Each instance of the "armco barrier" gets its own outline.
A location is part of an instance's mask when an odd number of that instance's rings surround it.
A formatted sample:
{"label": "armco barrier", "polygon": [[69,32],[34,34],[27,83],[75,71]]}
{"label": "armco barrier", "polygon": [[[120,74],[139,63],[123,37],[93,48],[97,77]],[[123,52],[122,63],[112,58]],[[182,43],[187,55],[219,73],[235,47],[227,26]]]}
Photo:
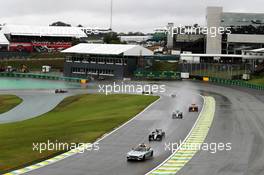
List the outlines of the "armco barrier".
{"label": "armco barrier", "polygon": [[262,85],[257,85],[253,84],[240,80],[231,80],[219,78],[211,77],[209,77],[209,82],[210,82],[226,85],[230,85],[243,87],[248,88],[259,90],[264,90],[264,86]]}
{"label": "armco barrier", "polygon": [[79,78],[65,77],[57,76],[42,74],[23,73],[15,73],[5,72],[1,72],[0,75],[0,77],[8,77],[25,78],[33,78],[38,79],[55,80],[59,80],[73,82],[82,82],[80,81],[84,79]]}

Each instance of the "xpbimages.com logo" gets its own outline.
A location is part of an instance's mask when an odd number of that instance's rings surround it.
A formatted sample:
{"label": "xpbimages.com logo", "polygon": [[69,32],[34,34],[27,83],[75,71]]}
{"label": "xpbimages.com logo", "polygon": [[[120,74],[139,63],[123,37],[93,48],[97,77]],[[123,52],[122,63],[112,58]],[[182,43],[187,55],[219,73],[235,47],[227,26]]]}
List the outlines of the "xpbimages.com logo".
{"label": "xpbimages.com logo", "polygon": [[220,151],[231,151],[232,149],[232,143],[183,143],[180,139],[180,142],[178,143],[165,143],[165,151],[170,151],[173,153],[178,150],[185,150],[183,151],[190,150],[203,151],[207,151],[213,154],[214,154]]}
{"label": "xpbimages.com logo", "polygon": [[196,26],[198,27],[188,26],[181,25],[177,26],[174,26],[168,29],[167,33],[170,35],[188,35],[192,34],[199,35],[207,35],[213,38],[214,38],[220,35],[226,34],[230,34],[232,33],[231,29],[233,28],[229,27],[204,27]]}
{"label": "xpbimages.com logo", "polygon": [[95,144],[89,143],[63,143],[56,140],[55,142],[48,140],[47,142],[43,142],[35,143],[32,144],[32,150],[37,152],[42,153],[45,151],[66,151],[73,150],[77,152],[75,153],[83,153],[86,151],[99,151],[100,147],[99,148],[99,143],[93,143]]}
{"label": "xpbimages.com logo", "polygon": [[108,95],[112,93],[124,93],[128,94],[143,93],[143,92],[147,94],[160,93],[165,93],[166,91],[166,87],[165,85],[161,85],[153,84],[154,85],[146,84],[145,85],[139,84],[132,84],[118,83],[114,82],[113,84],[107,84],[109,85],[101,84],[103,85],[98,85],[98,92],[101,93]]}

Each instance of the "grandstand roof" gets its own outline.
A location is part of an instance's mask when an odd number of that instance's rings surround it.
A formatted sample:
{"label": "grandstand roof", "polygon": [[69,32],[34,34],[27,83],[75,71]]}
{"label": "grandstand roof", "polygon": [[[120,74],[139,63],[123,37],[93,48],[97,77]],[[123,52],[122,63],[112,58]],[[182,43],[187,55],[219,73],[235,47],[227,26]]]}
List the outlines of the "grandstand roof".
{"label": "grandstand roof", "polygon": [[264,52],[264,48],[258,48],[260,49],[255,49],[249,51],[256,52]]}
{"label": "grandstand roof", "polygon": [[76,27],[71,27],[51,26],[38,26],[20,25],[7,25],[3,26],[2,30],[4,34],[18,35],[27,36],[41,36],[60,37],[71,37],[78,38],[87,37],[87,36],[80,28]]}
{"label": "grandstand roof", "polygon": [[153,52],[150,50],[138,45],[134,45],[118,44],[92,44],[82,43],[62,51],[64,53],[75,53],[84,54],[103,55],[119,55],[123,54],[125,56],[149,56],[153,55]]}
{"label": "grandstand roof", "polygon": [[9,45],[9,42],[3,33],[0,31],[0,45]]}

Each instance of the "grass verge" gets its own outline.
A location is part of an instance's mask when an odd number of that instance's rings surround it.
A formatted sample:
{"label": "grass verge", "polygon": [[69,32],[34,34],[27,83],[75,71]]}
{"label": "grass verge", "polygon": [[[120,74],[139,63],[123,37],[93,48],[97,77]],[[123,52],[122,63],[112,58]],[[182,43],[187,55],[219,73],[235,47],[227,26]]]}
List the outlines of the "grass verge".
{"label": "grass verge", "polygon": [[50,142],[69,143],[91,143],[104,134],[112,130],[133,117],[153,102],[159,98],[152,96],[130,95],[111,95],[107,96],[103,95],[88,94],[69,97],[60,103],[54,110],[36,118],[20,122],[9,124],[4,124],[0,125],[0,138],[1,142],[0,147],[1,157],[0,170],[0,174],[7,171],[35,163],[63,152],[64,151],[45,151],[41,153],[32,150],[33,148],[33,143],[47,143],[48,139]]}
{"label": "grass verge", "polygon": [[18,97],[13,95],[0,95],[0,114],[6,112],[10,110],[21,103],[22,101],[23,100]]}
{"label": "grass verge", "polygon": [[260,79],[254,79],[249,81],[250,83],[258,85],[264,85],[264,78]]}
{"label": "grass verge", "polygon": [[264,85],[264,76],[263,75],[261,76],[253,76],[251,80],[249,80],[249,84],[250,83],[258,85]]}
{"label": "grass verge", "polygon": [[51,66],[52,69],[63,70],[64,60],[62,59],[51,59],[45,58],[47,59],[39,59],[23,60],[25,59],[17,60],[4,60],[0,61],[0,67],[4,67],[11,66],[14,68],[21,69],[23,65],[27,66],[28,67],[30,71],[35,70],[41,71],[43,65],[47,65]]}

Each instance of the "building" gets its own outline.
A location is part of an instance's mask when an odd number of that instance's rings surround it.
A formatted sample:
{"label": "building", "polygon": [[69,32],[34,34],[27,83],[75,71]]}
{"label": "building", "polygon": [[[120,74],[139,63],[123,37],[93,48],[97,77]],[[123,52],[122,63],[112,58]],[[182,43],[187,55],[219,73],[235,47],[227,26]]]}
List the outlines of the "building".
{"label": "building", "polygon": [[49,52],[60,51],[67,48],[71,47],[75,42],[87,37],[87,36],[80,28],[76,27],[68,27],[46,26],[37,26],[15,25],[5,25],[1,30],[9,42],[9,51],[16,52]]}
{"label": "building", "polygon": [[204,53],[205,51],[205,36],[204,34],[200,32],[202,28],[197,25],[198,26],[179,26],[175,27],[173,23],[168,23],[167,30],[167,48],[170,50],[176,50],[180,52],[189,51],[187,52],[198,53]]}
{"label": "building", "polygon": [[96,28],[86,27],[78,27],[83,31],[84,31],[87,36],[92,35],[107,34],[111,32],[113,31],[110,29],[102,28],[94,27]]}
{"label": "building", "polygon": [[[191,26],[180,26],[175,27],[173,23],[168,23],[167,27],[160,31],[167,34],[167,48],[170,50],[177,50],[181,52],[187,51],[192,53],[221,54],[232,54],[241,55],[243,50],[249,50],[256,49],[264,47],[264,13],[248,13],[226,12],[223,11],[223,7],[207,7],[206,12],[206,27],[201,27],[197,25]],[[218,32],[220,31],[214,32],[222,28],[231,30],[230,32],[224,31],[222,33]]]}
{"label": "building", "polygon": [[108,79],[122,79],[126,77],[131,77],[138,66],[145,57],[153,55],[153,52],[141,46],[137,45],[113,44],[90,44],[85,43],[79,44],[63,51],[62,52],[66,54],[64,69],[64,76],[69,77],[96,78],[100,78],[102,77]]}
{"label": "building", "polygon": [[119,36],[121,42],[124,42],[128,44],[146,44],[147,42],[148,41],[152,39],[153,37],[150,35],[144,35],[142,36]]}
{"label": "building", "polygon": [[207,54],[242,54],[242,50],[250,50],[264,47],[264,13],[245,13],[227,12],[223,12],[223,7],[207,7],[207,28],[215,27],[217,28],[221,27],[230,28],[231,34],[217,34],[215,38],[210,35],[207,35],[206,50]]}
{"label": "building", "polygon": [[96,28],[86,27],[78,27],[87,35],[86,42],[91,43],[104,43],[104,37],[108,34],[112,32],[112,30],[110,29],[102,28],[94,27]]}
{"label": "building", "polygon": [[0,51],[4,51],[8,50],[9,42],[3,33],[0,31]]}
{"label": "building", "polygon": [[[255,49],[262,48],[264,47],[264,13],[244,13],[228,12],[224,12],[222,7],[207,7],[206,12],[206,19],[207,25],[205,28],[209,31],[205,36],[206,40],[205,44],[206,48],[205,52],[202,52],[198,54],[195,52],[185,54],[181,54],[181,59],[190,62],[197,62],[220,63],[237,63],[239,64],[256,60],[252,63],[253,67],[257,63],[262,61],[264,58],[262,54],[256,54]],[[221,28],[226,30],[221,33],[217,30],[221,29]],[[228,33],[227,28],[229,31]]]}

